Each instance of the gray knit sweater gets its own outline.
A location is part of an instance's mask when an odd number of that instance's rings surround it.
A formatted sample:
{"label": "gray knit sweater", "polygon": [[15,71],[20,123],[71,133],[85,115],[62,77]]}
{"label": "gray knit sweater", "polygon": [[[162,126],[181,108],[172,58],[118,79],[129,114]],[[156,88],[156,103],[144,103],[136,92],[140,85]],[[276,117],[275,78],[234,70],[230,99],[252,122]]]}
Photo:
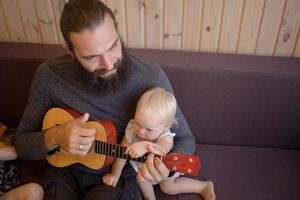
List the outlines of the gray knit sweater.
{"label": "gray knit sweater", "polygon": [[[91,92],[80,78],[82,67],[69,55],[47,60],[41,64],[35,73],[31,87],[31,91],[24,114],[19,125],[15,141],[15,145],[19,156],[23,159],[37,160],[45,158],[47,155],[42,129],[42,122],[45,114],[51,107],[70,107],[81,113],[89,112],[91,121],[105,118],[111,120],[116,126],[119,142],[125,131],[126,126],[130,119],[134,118],[134,114],[137,101],[144,91],[152,87],[157,86],[163,87],[170,91],[173,91],[171,86],[165,74],[159,66],[144,61],[131,55],[128,55],[131,65],[130,65],[132,72],[131,77],[128,82],[124,87],[114,94],[105,96],[96,94]],[[192,154],[195,149],[195,144],[194,137],[179,107],[176,116],[179,126],[176,130],[176,136],[174,139],[174,145],[173,152]]]}

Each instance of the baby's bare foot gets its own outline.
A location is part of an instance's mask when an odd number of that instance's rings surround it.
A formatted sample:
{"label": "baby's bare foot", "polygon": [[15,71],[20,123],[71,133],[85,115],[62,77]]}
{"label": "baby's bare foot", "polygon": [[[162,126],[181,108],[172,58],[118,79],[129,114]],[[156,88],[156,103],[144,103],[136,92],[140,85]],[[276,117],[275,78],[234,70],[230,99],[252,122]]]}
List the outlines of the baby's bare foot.
{"label": "baby's bare foot", "polygon": [[204,186],[200,192],[200,193],[204,199],[205,200],[215,200],[216,198],[216,196],[214,192],[214,187],[212,182],[210,181],[205,181],[204,184]]}

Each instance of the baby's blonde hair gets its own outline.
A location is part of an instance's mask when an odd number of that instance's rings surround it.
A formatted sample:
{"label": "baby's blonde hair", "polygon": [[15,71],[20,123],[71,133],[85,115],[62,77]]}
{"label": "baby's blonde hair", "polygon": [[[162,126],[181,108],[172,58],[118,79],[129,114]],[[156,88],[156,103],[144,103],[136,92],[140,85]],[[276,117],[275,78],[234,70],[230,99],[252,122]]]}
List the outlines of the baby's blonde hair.
{"label": "baby's blonde hair", "polygon": [[163,123],[167,124],[171,127],[174,122],[176,125],[176,119],[175,119],[177,103],[175,98],[173,94],[164,89],[159,87],[155,87],[145,92],[141,97],[138,102],[137,107],[141,113],[146,114],[151,114],[155,113],[159,116]]}

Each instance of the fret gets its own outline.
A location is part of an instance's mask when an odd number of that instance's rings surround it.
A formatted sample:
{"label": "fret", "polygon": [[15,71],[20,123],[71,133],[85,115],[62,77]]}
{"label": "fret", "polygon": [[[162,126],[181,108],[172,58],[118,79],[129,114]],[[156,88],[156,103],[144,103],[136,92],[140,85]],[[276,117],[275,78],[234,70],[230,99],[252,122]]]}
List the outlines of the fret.
{"label": "fret", "polygon": [[111,156],[112,156],[112,145],[110,144],[108,144],[108,155]]}
{"label": "fret", "polygon": [[97,141],[98,143],[97,153],[100,154],[101,154],[101,146],[102,146],[100,141]]}
{"label": "fret", "polygon": [[123,153],[124,149],[123,146],[120,146],[120,156],[118,157],[123,158],[124,158],[124,151]]}
{"label": "fret", "polygon": [[97,152],[98,144],[96,140],[95,143],[95,149],[94,147],[96,154]]}
{"label": "fret", "polygon": [[101,154],[113,157],[119,158],[136,161],[139,162],[145,162],[147,159],[147,154],[141,157],[137,158],[132,158],[130,155],[126,154],[125,155],[126,147],[116,144],[108,143],[101,141],[96,141],[95,144],[95,153]]}
{"label": "fret", "polygon": [[116,145],[112,144],[112,151],[111,156],[114,157],[115,157],[115,149]]}
{"label": "fret", "polygon": [[98,143],[99,142],[95,141],[95,151],[97,154]]}
{"label": "fret", "polygon": [[107,155],[109,154],[107,154],[108,152],[108,147],[107,143],[104,143],[105,147],[105,151],[104,154]]}
{"label": "fret", "polygon": [[115,156],[119,158],[120,156],[120,147],[121,146],[117,145],[117,156]]}
{"label": "fret", "polygon": [[123,158],[128,159],[128,156],[130,155],[126,154],[125,155],[126,148],[127,147],[123,147]]}
{"label": "fret", "polygon": [[97,153],[100,154],[101,152],[101,144],[98,140],[98,144]]}
{"label": "fret", "polygon": [[105,154],[105,145],[102,141],[101,143],[101,147],[102,145],[101,150],[101,154]]}
{"label": "fret", "polygon": [[111,156],[114,157],[115,157],[115,149],[116,145],[115,144],[111,144]]}

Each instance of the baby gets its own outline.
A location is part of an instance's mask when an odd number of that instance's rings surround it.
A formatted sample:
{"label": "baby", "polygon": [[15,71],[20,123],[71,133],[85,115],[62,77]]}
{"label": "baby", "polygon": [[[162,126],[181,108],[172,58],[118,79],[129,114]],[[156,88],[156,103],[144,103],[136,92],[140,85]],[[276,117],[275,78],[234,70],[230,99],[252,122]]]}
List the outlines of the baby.
{"label": "baby", "polygon": [[[174,96],[169,92],[162,88],[156,87],[145,92],[139,100],[135,114],[135,118],[128,123],[121,145],[127,147],[126,152],[133,158],[138,158],[149,152],[159,155],[165,155],[173,148],[173,137],[177,134],[170,132],[170,129],[173,124],[177,124],[175,117],[177,104]],[[180,173],[175,173],[174,175],[158,183],[160,187],[163,192],[174,195],[181,193],[198,193],[206,200],[214,200],[215,196],[213,184],[211,181],[202,181],[180,176]],[[152,183],[142,178],[139,172],[139,168],[143,164],[135,161],[130,161],[131,164],[137,172],[137,181],[142,191],[144,198],[154,200],[155,196],[153,185],[157,183]],[[117,184],[122,170],[126,162],[124,159],[116,159],[113,164],[111,173],[106,174],[103,178],[103,182],[108,185],[115,187]]]}

